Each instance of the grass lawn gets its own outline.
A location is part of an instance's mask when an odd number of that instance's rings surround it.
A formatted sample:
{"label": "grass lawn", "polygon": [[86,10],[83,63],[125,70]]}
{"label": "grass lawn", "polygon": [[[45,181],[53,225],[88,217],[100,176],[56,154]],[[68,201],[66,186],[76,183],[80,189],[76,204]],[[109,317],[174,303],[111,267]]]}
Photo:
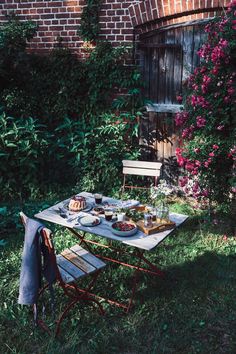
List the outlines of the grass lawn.
{"label": "grass lawn", "polygon": [[[1,238],[7,241],[5,246],[0,246],[0,272],[1,276],[0,291],[0,345],[2,353],[33,353],[106,354],[117,353],[121,354],[198,353],[236,353],[236,303],[235,299],[236,289],[236,259],[235,252],[236,240],[227,229],[227,224],[219,222],[215,227],[205,224],[201,215],[197,215],[185,204],[173,204],[172,209],[179,212],[191,214],[189,220],[169,237],[155,250],[148,254],[150,260],[158,262],[166,272],[166,278],[162,280],[155,277],[144,275],[140,276],[140,285],[134,308],[128,315],[118,309],[105,304],[106,312],[105,316],[101,316],[89,306],[79,305],[62,324],[62,331],[58,339],[51,338],[39,329],[33,330],[31,309],[17,304],[21,255],[23,243],[23,231],[18,218],[18,213],[21,208],[32,217],[36,212],[56,202],[56,198],[47,202],[27,203],[23,206],[8,206],[6,215],[1,216]],[[96,291],[121,300],[125,298],[131,283],[131,275],[130,270],[109,264],[99,279]],[[59,227],[55,229],[55,243],[58,250],[76,242],[69,234]],[[66,300],[56,291],[58,311]]]}

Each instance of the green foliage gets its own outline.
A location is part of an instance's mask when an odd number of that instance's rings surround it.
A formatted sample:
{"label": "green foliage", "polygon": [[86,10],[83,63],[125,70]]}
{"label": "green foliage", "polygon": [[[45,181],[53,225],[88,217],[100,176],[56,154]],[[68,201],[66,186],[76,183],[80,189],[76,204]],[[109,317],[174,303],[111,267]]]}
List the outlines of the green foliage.
{"label": "green foliage", "polygon": [[[0,100],[3,103],[5,111],[12,116],[34,117],[47,124],[51,132],[59,125],[60,125],[65,117],[75,120],[84,118],[90,121],[94,116],[98,117],[101,113],[110,108],[115,92],[125,87],[129,90],[132,86],[134,81],[133,75],[133,70],[124,65],[124,61],[130,50],[126,47],[113,48],[110,43],[104,42],[99,42],[85,61],[79,61],[68,49],[60,48],[56,48],[47,56],[43,56],[28,54],[21,50],[18,54],[19,58],[24,58],[21,66],[16,59],[16,54],[12,54],[8,47],[9,43],[5,40],[2,50],[6,56],[4,63],[0,61],[0,73],[5,72],[0,89]],[[8,22],[7,29],[15,26],[15,22]],[[12,69],[7,71],[7,63],[11,63]],[[141,81],[140,76],[136,83],[140,87]],[[4,34],[5,28],[3,25],[2,31]]]}
{"label": "green foliage", "polygon": [[44,153],[47,147],[47,143],[42,132],[42,126],[35,120],[31,118],[25,119],[14,119],[2,114],[0,117],[0,159],[1,157],[0,174],[1,197],[12,198],[22,197],[23,192],[29,195],[30,186],[35,185],[42,181],[41,170]]}
{"label": "green foliage", "polygon": [[35,34],[37,28],[36,24],[30,21],[25,22],[21,22],[14,16],[9,17],[9,21],[0,26],[0,91],[7,86],[14,87],[21,82],[21,80],[25,81],[24,74],[28,78],[29,62],[29,58],[25,51],[27,43]]}
{"label": "green foliage", "polygon": [[82,16],[81,14],[80,26],[78,32],[81,37],[84,41],[92,41],[96,40],[99,34],[100,29],[99,20],[99,13],[101,5],[101,0],[87,0],[87,3],[83,9]]}
{"label": "green foliage", "polygon": [[[130,49],[125,46],[115,48],[108,42],[98,42],[96,47],[87,59],[85,63],[86,76],[87,88],[88,86],[87,97],[85,98],[84,111],[84,115],[88,116],[89,120],[91,120],[91,115],[95,115],[97,116],[101,113],[110,108],[115,95],[123,89],[128,90],[133,86],[133,76],[135,71],[124,65],[124,60],[130,53]],[[139,81],[135,83],[141,87],[141,80],[139,77]]]}
{"label": "green foliage", "polygon": [[139,151],[137,139],[137,125],[138,127],[137,117],[127,113],[125,114],[116,115],[112,113],[104,113],[100,118],[99,125],[97,126],[91,131],[89,145],[89,149],[83,148],[82,153],[82,168],[84,175],[81,182],[81,188],[84,189],[94,190],[96,188],[110,193],[112,189],[120,188],[122,178],[121,174],[122,168],[122,159],[137,159],[139,155]]}
{"label": "green foliage", "polygon": [[[2,47],[2,53],[8,53],[6,57],[15,69],[5,73],[3,86],[0,90],[0,101],[6,114],[1,117],[7,122],[3,134],[3,141],[6,134],[16,146],[13,151],[18,161],[15,168],[13,164],[3,165],[1,183],[4,187],[2,198],[9,196],[13,197],[15,193],[22,197],[39,195],[43,189],[45,194],[48,190],[48,186],[63,186],[76,184],[84,189],[91,190],[101,187],[104,191],[119,187],[121,183],[121,159],[126,158],[137,158],[139,154],[137,141],[139,109],[143,104],[141,97],[141,78],[137,69],[124,65],[124,61],[129,52],[129,48],[125,47],[113,48],[109,42],[98,42],[97,46],[90,52],[86,60],[81,61],[68,50],[61,47],[56,48],[47,56],[32,55],[25,52],[25,41],[31,38],[34,32],[31,24],[25,25],[19,29],[19,36],[23,41],[17,40],[23,45],[17,45],[14,54],[9,48],[11,42],[4,40]],[[2,37],[5,32],[14,32],[19,23],[14,20],[2,27]],[[26,171],[27,179],[20,173],[14,181],[15,170],[21,166]],[[26,135],[29,128],[30,121],[35,133],[26,137],[22,133],[25,128]],[[24,65],[18,65],[15,61],[17,57],[16,53],[24,59]],[[16,131],[15,135],[10,135],[11,126],[14,122]],[[6,174],[7,168],[11,171],[7,179]],[[3,64],[0,60],[0,69],[3,73]],[[3,150],[3,159],[7,159],[5,150]],[[7,116],[20,117],[14,119]],[[114,101],[119,92],[118,98]]]}
{"label": "green foliage", "polygon": [[83,105],[82,97],[86,95],[86,82],[85,77],[86,73],[83,68],[83,64],[78,61],[68,50],[59,48],[54,50],[49,55],[44,57],[27,54],[27,67],[18,67],[17,72],[11,77],[6,77],[3,90],[0,94],[6,112],[14,116],[21,116],[25,117],[32,116],[39,119],[42,123],[47,123],[52,130],[66,116],[73,116],[77,115],[81,112]]}

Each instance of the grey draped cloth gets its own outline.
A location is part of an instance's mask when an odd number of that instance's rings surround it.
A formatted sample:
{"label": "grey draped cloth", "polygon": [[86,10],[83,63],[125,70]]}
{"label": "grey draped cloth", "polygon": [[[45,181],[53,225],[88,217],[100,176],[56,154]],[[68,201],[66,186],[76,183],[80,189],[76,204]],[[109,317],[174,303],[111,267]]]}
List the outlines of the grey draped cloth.
{"label": "grey draped cloth", "polygon": [[18,303],[25,305],[31,305],[37,303],[38,294],[41,284],[42,275],[44,275],[47,281],[51,284],[55,279],[56,272],[55,268],[53,264],[51,264],[47,248],[46,247],[40,234],[41,229],[45,226],[33,219],[27,218],[26,220],[25,229],[24,246],[22,255],[22,259],[20,277],[20,281]]}

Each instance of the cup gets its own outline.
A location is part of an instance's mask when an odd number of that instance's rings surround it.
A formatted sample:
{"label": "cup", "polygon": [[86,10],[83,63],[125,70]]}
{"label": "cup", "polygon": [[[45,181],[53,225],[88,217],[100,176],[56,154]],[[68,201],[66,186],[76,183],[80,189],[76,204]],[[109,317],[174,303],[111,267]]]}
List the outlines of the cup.
{"label": "cup", "polygon": [[102,194],[98,193],[95,193],[94,196],[96,205],[97,204],[101,204],[102,202],[102,196],[103,198]]}
{"label": "cup", "polygon": [[107,221],[111,221],[113,216],[113,211],[110,209],[106,209],[104,210],[105,218]]}
{"label": "cup", "polygon": [[124,221],[125,217],[125,212],[120,212],[122,213],[118,213],[117,216],[117,221]]}
{"label": "cup", "polygon": [[148,227],[152,227],[153,225],[152,219],[152,215],[149,213],[145,213],[144,216],[144,226],[150,228]]}

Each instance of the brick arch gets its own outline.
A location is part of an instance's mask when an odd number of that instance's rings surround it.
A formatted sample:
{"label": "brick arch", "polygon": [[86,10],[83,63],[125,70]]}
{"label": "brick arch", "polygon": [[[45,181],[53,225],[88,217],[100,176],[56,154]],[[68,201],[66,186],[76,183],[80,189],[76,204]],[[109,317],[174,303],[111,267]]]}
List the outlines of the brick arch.
{"label": "brick arch", "polygon": [[[222,10],[222,6],[226,6],[230,0],[163,0],[143,0],[130,5],[128,9],[133,26],[134,27],[144,25],[151,22],[162,21],[165,19],[170,19],[182,17],[188,18],[194,14],[208,14],[208,16],[202,16],[202,18],[207,17],[214,16],[216,11]],[[200,16],[196,16],[199,18]]]}

